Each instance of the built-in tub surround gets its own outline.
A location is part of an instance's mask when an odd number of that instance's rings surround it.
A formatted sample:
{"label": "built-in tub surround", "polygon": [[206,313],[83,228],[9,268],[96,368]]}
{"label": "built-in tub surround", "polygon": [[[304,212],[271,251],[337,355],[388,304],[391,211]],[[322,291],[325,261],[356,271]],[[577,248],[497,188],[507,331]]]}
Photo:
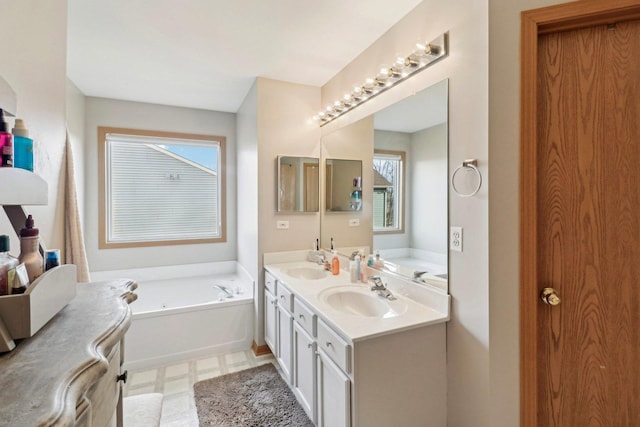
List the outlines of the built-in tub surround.
{"label": "built-in tub surround", "polygon": [[208,263],[92,273],[92,277],[101,280],[116,277],[130,278],[138,283],[138,299],[131,307],[133,320],[125,342],[125,369],[142,369],[160,366],[168,363],[200,357],[204,355],[240,351],[250,348],[253,337],[253,281],[241,265],[235,262]]}
{"label": "built-in tub surround", "polygon": [[446,346],[445,323],[449,318],[450,297],[442,290],[424,283],[418,283],[369,268],[364,274],[383,276],[375,292],[370,289],[372,283],[352,283],[346,270],[347,260],[341,256],[342,269],[337,276],[323,270],[323,266],[304,260],[308,251],[293,252],[265,254],[265,339],[273,351],[285,377],[297,398],[311,419],[319,426],[362,426],[417,425],[424,422],[433,427],[446,426]]}

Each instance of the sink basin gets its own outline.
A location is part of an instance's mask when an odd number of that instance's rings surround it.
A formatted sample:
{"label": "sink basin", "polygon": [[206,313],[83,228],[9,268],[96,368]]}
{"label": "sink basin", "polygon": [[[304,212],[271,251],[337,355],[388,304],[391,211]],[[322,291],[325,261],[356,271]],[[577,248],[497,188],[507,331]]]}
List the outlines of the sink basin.
{"label": "sink basin", "polygon": [[288,275],[295,278],[307,280],[316,280],[324,278],[327,276],[327,271],[323,269],[318,268],[304,267],[299,267],[297,268],[293,268],[283,271]]}
{"label": "sink basin", "polygon": [[364,286],[340,286],[322,290],[318,296],[320,300],[326,303],[334,309],[343,313],[361,317],[388,318],[397,316],[406,312],[407,307],[404,302],[397,300],[391,301],[381,297]]}

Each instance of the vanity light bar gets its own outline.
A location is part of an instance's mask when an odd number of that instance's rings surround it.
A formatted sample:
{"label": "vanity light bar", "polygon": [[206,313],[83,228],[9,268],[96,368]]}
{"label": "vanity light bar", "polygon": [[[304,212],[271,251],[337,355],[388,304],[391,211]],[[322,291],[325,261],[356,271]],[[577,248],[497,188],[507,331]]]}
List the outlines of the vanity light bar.
{"label": "vanity light bar", "polygon": [[343,98],[327,106],[325,110],[312,117],[314,121],[318,121],[321,127],[379,94],[405,80],[411,76],[448,56],[448,33],[444,33],[425,44],[418,43],[412,53],[406,57],[399,57],[391,67],[384,67],[374,78],[367,78],[363,84],[355,86],[351,92],[345,94]]}

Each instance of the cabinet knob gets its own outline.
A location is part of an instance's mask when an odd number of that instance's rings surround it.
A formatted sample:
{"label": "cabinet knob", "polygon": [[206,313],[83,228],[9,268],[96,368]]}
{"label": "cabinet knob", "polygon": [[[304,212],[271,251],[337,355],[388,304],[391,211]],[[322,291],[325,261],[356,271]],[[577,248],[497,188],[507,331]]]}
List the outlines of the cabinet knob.
{"label": "cabinet knob", "polygon": [[328,341],[326,343],[326,347],[331,347],[333,346],[332,342]]}
{"label": "cabinet knob", "polygon": [[312,342],[311,344],[310,342],[307,346],[308,348],[312,348],[313,346]]}
{"label": "cabinet knob", "polygon": [[117,381],[121,381],[126,384],[128,376],[128,372],[126,369],[123,373],[117,376]]}
{"label": "cabinet knob", "polygon": [[299,314],[299,318],[304,320],[305,318],[303,314]]}

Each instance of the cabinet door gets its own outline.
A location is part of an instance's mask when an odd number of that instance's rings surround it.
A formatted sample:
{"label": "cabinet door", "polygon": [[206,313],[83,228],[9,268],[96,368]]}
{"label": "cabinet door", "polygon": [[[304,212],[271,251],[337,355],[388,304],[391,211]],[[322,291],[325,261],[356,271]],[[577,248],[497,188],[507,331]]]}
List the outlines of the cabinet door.
{"label": "cabinet door", "polygon": [[284,378],[290,383],[291,382],[292,362],[292,338],[293,318],[291,314],[278,306],[276,311],[278,316],[277,325],[277,344],[278,350],[277,359],[282,369]]}
{"label": "cabinet door", "polygon": [[322,350],[318,350],[317,355],[317,393],[318,427],[348,427],[351,425],[350,402],[351,398],[350,387],[350,380],[330,359]]}
{"label": "cabinet door", "polygon": [[293,337],[293,374],[292,383],[295,392],[301,405],[311,420],[316,422],[315,413],[315,398],[316,386],[315,382],[316,374],[316,368],[315,343],[313,339],[298,322],[294,322]]}
{"label": "cabinet door", "polygon": [[277,331],[277,310],[276,305],[277,301],[274,295],[267,291],[265,291],[265,341],[270,348],[273,354],[277,357],[277,347],[276,343]]}

